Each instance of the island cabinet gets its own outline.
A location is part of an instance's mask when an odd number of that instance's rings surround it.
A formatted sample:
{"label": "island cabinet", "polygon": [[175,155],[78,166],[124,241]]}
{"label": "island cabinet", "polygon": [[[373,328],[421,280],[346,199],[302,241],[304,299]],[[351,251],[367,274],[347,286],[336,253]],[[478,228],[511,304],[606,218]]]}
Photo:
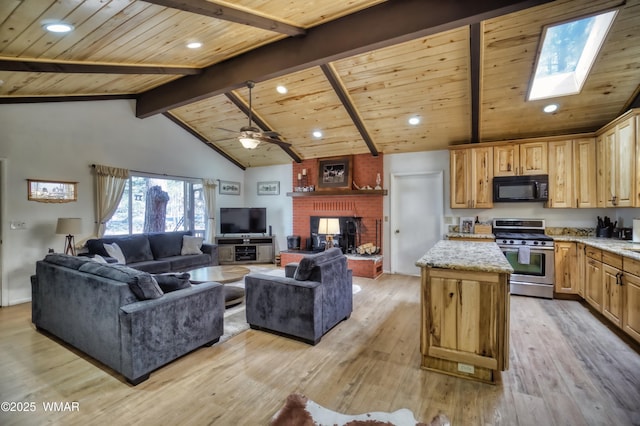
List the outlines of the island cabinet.
{"label": "island cabinet", "polygon": [[509,277],[512,269],[495,243],[448,241],[440,241],[416,264],[421,267],[422,284],[421,291],[421,340],[422,368],[447,374],[495,384],[500,372],[509,368],[509,322],[510,312]]}
{"label": "island cabinet", "polygon": [[493,152],[492,147],[486,147],[482,148],[470,148],[452,149],[450,152],[450,204],[451,208],[489,208],[493,207],[492,177],[493,177]]}

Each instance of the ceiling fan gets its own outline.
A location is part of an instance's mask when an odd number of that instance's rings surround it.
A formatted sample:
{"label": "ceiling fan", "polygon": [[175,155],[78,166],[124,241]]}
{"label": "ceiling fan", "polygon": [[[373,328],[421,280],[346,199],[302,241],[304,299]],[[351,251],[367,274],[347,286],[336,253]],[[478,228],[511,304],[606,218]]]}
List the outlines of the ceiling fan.
{"label": "ceiling fan", "polygon": [[[280,135],[279,133],[272,131],[264,131],[252,125],[252,89],[256,84],[252,81],[247,81],[247,86],[249,89],[249,110],[248,114],[249,122],[248,126],[243,126],[240,130],[237,138],[244,148],[249,149],[255,149],[261,142],[265,142],[275,144],[285,148],[292,145],[279,139]],[[218,128],[221,130],[236,133],[236,131],[223,128]]]}

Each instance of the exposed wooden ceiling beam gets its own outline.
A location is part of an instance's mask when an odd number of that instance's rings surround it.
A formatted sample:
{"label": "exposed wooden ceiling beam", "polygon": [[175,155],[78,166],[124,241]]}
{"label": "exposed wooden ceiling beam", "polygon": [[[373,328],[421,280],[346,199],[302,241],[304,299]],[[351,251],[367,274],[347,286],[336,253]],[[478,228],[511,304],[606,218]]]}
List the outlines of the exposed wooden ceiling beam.
{"label": "exposed wooden ceiling beam", "polygon": [[33,103],[64,102],[89,101],[111,100],[128,99],[135,99],[137,95],[131,94],[115,94],[111,95],[85,95],[71,96],[67,95],[63,96],[39,96],[17,97],[0,97],[0,104],[10,104]]}
{"label": "exposed wooden ceiling beam", "polygon": [[203,0],[145,0],[146,2],[184,11],[211,17],[218,19],[246,25],[291,36],[295,36],[304,35],[307,31],[303,28],[294,26],[287,23],[251,13],[211,1]]}
{"label": "exposed wooden ceiling beam", "polygon": [[[245,102],[232,92],[224,93],[228,99],[235,105],[248,117],[250,112],[249,106]],[[271,128],[255,111],[251,111],[252,120],[262,131],[266,132],[273,131],[278,131]],[[302,161],[298,154],[293,151],[290,147],[279,145],[281,149],[287,153],[296,163],[301,163]],[[272,137],[275,139],[282,140],[281,138],[277,137]]]}
{"label": "exposed wooden ceiling beam", "polygon": [[36,72],[41,73],[82,73],[121,74],[149,74],[172,75],[195,75],[201,73],[201,69],[197,68],[164,66],[147,66],[125,65],[93,64],[86,64],[62,62],[50,62],[0,59],[0,71]]}
{"label": "exposed wooden ceiling beam", "polygon": [[471,92],[471,134],[470,143],[479,143],[480,98],[481,70],[481,23],[474,23],[470,25],[470,70]]}
{"label": "exposed wooden ceiling beam", "polygon": [[335,70],[334,67],[329,64],[322,64],[321,68],[343,105],[373,156],[378,156],[379,154],[377,149],[372,139],[352,101]]}
{"label": "exposed wooden ceiling beam", "polygon": [[141,94],[138,98],[136,116],[143,118],[177,107],[239,88],[248,80],[262,81],[339,59],[470,24],[501,15],[552,1],[548,0],[528,0],[524,1],[504,0],[462,0],[454,2],[445,2],[438,0],[391,0],[309,29],[305,37],[286,38],[206,68],[201,75],[184,77]]}
{"label": "exposed wooden ceiling beam", "polygon": [[207,146],[241,169],[246,171],[246,167],[240,163],[221,149],[209,141],[196,131],[185,123],[169,112],[166,112],[162,114],[183,129],[195,137],[202,142]]}

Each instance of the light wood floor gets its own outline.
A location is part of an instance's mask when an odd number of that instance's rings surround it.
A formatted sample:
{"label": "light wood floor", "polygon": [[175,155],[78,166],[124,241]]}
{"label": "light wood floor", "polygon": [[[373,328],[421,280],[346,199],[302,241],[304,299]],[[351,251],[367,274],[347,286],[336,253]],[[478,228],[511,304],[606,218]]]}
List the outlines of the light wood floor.
{"label": "light wood floor", "polygon": [[[265,425],[290,392],[300,392],[322,405],[349,415],[372,411],[392,411],[403,407],[412,410],[418,420],[427,421],[440,411],[449,415],[453,425],[640,425],[640,355],[591,314],[585,306],[576,301],[548,300],[512,296],[510,369],[502,374],[502,384],[494,386],[420,370],[419,349],[419,278],[398,275],[384,275],[376,280],[358,278],[354,280],[363,289],[354,296],[354,311],[350,319],[329,332],[316,347],[263,332],[249,330],[221,344],[198,350],[152,373],[150,379],[134,388],[96,362],[59,342],[36,331],[30,321],[30,303],[0,309],[0,396],[2,401],[36,402],[37,413],[0,413],[0,424],[57,424],[118,425],[123,424],[162,425]],[[43,410],[42,402],[79,402],[79,411],[48,413]]]}

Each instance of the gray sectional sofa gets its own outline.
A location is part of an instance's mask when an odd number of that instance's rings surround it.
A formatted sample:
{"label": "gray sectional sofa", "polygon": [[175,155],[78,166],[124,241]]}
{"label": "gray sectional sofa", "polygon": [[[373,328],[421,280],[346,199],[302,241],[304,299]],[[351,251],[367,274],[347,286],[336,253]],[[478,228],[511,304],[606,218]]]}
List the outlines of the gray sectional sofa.
{"label": "gray sectional sofa", "polygon": [[135,385],[148,378],[152,371],[202,346],[211,345],[218,341],[223,332],[224,300],[223,287],[220,283],[208,282],[191,286],[187,281],[186,288],[163,293],[153,275],[122,265],[99,263],[86,257],[77,257],[60,254],[51,254],[36,263],[36,274],[32,276],[32,320],[37,329],[48,332],[121,374],[131,383]]}
{"label": "gray sectional sofa", "polygon": [[104,237],[99,239],[91,239],[86,242],[87,256],[99,255],[103,257],[109,262],[115,263],[116,260],[107,253],[104,244],[117,243],[125,258],[125,264],[130,267],[152,273],[159,273],[185,271],[201,267],[214,266],[218,265],[218,247],[214,244],[203,243],[199,250],[203,253],[189,254],[182,254],[184,236],[191,236],[191,232],[187,231],[175,232],[151,233]]}

